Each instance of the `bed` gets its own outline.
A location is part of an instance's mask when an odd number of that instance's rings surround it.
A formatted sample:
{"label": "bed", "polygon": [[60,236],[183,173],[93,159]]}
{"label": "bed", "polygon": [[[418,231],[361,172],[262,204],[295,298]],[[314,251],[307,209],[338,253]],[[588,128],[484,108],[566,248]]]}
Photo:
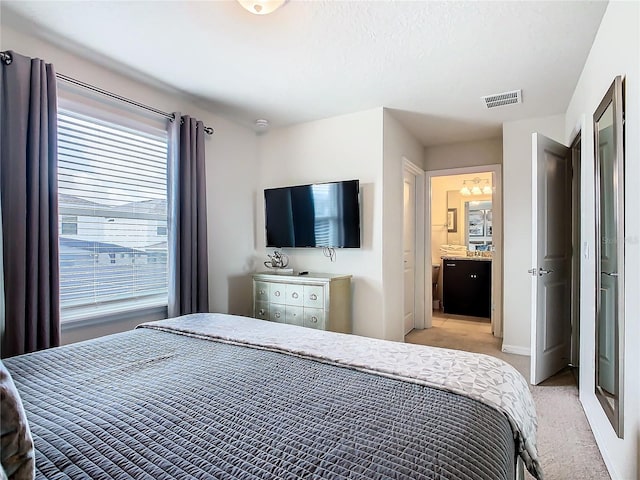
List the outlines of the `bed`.
{"label": "bed", "polygon": [[496,358],[470,353],[398,343],[219,314],[196,314],[141,325],[132,331],[4,360],[22,399],[35,444],[36,479],[173,479],[177,478],[218,479],[281,479],[296,478],[510,480],[516,478],[518,464],[524,465],[536,478],[542,478],[535,448],[535,412],[527,384],[516,370]]}

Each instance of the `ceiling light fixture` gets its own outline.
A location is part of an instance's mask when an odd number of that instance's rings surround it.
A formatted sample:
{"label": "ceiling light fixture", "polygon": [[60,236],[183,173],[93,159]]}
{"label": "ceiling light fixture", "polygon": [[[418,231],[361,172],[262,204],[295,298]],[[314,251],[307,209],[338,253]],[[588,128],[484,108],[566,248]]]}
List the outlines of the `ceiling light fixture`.
{"label": "ceiling light fixture", "polygon": [[[473,180],[464,180],[462,188],[460,190],[461,195],[466,196],[476,195],[480,195],[484,194],[489,195],[493,193],[493,189],[489,183],[489,180],[483,180],[476,176]],[[480,185],[481,182],[484,182],[485,184],[481,189]],[[467,184],[467,183],[471,184],[471,189]]]}
{"label": "ceiling light fixture", "polygon": [[237,0],[240,5],[248,11],[254,14],[261,15],[265,15],[273,12],[285,4],[287,0]]}

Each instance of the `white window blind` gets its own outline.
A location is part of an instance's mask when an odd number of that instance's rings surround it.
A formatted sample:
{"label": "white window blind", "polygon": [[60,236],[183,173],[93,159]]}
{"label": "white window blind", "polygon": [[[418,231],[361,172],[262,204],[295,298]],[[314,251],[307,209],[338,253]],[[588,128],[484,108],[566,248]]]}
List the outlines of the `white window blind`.
{"label": "white window blind", "polygon": [[145,307],[167,304],[167,236],[159,236],[158,231],[167,231],[167,163],[168,141],[166,132],[159,131],[151,133],[146,129],[137,130],[61,108],[58,114],[58,153],[60,284],[61,316],[64,321]]}

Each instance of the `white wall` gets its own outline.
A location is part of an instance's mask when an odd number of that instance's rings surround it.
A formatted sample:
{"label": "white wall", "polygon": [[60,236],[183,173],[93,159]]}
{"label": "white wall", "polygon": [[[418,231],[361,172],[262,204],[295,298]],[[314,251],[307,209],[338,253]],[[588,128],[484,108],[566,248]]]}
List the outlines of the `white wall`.
{"label": "white wall", "polygon": [[[636,2],[622,2],[614,1],[609,3],[588,58],[567,111],[565,127],[567,143],[572,140],[583,122],[582,139],[581,180],[582,188],[581,229],[582,243],[580,321],[580,398],[612,479],[640,479],[640,373],[640,352],[638,341],[640,337],[640,217],[637,210],[640,203],[640,190],[637,185],[640,174],[640,26],[640,4]],[[595,322],[595,261],[593,254],[595,241],[593,113],[616,75],[626,75],[625,176],[627,180],[625,194],[625,299],[624,434],[624,439],[618,439],[594,394]],[[585,243],[588,244],[588,259],[586,255]]]}
{"label": "white wall", "polygon": [[[385,109],[383,117],[383,252],[383,257],[384,331],[384,338],[397,341],[404,341],[404,280],[403,245],[403,209],[404,205],[403,160],[405,158],[422,169],[424,152],[422,145]],[[425,295],[423,282],[416,282],[416,295]],[[416,262],[424,262],[424,252],[416,252]]]}
{"label": "white wall", "polygon": [[428,147],[424,148],[425,162],[425,169],[429,171],[454,168],[478,166],[483,165],[498,164],[502,163],[503,155],[502,138],[494,138],[485,140],[464,142]]}
{"label": "white wall", "polygon": [[[206,139],[206,148],[209,266],[210,311],[248,314],[251,309],[251,289],[248,274],[254,253],[253,236],[254,199],[257,174],[256,163],[256,137],[253,132],[201,108],[198,104],[180,92],[168,89],[164,90],[116,73],[40,39],[25,27],[20,31],[11,27],[3,15],[0,40],[2,50],[10,49],[27,56],[38,57],[54,64],[56,71],[167,112],[179,111],[199,118],[207,125],[215,128],[216,133]],[[134,324],[135,320],[79,329],[63,330],[62,342],[77,341],[128,329]]]}
{"label": "white wall", "polygon": [[290,257],[290,264],[294,269],[316,272],[352,274],[354,334],[381,338],[385,337],[382,265],[383,249],[382,245],[383,227],[382,212],[383,204],[383,112],[382,107],[370,110],[272,130],[259,137],[258,193],[255,197],[255,243],[258,254],[255,260],[255,269],[260,270],[269,250],[265,249],[264,200],[262,193],[264,188],[340,180],[359,179],[361,191],[361,234],[362,246],[358,249],[336,249],[336,260],[333,264],[323,254],[321,249],[282,249]]}
{"label": "white wall", "polygon": [[538,132],[559,142],[564,143],[564,115],[553,116],[503,123],[503,243],[504,247],[503,282],[503,322],[504,327],[503,350],[508,352],[529,355],[531,346],[530,333],[531,317],[531,277],[527,270],[531,268],[532,250],[532,231],[531,226],[532,204],[532,150],[531,137],[533,132]]}
{"label": "white wall", "polygon": [[[402,246],[403,196],[403,157],[422,167],[423,163],[423,147],[394,118],[381,108],[271,130],[259,138],[259,193],[265,188],[336,180],[359,179],[361,187],[361,207],[362,247],[358,249],[337,249],[336,261],[332,263],[317,249],[282,249],[290,257],[290,266],[297,270],[352,274],[354,334],[403,341],[403,269]],[[260,270],[269,250],[265,249],[264,220],[264,200],[261,193],[255,197],[256,222],[255,229],[256,257],[255,268]]]}

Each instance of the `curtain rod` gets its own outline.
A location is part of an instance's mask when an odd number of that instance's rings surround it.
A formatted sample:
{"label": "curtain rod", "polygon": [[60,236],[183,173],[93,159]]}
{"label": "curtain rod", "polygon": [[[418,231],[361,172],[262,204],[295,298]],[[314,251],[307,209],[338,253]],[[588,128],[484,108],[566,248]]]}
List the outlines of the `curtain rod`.
{"label": "curtain rod", "polygon": [[[62,80],[75,85],[115,99],[149,111],[172,121],[176,119],[174,114],[165,112],[113,93],[92,85],[73,78],[56,72],[57,79]],[[0,60],[7,65],[11,64],[13,60],[10,53],[2,51],[4,52],[0,52]],[[213,134],[214,130],[212,127],[204,126],[204,132],[209,135]]]}

